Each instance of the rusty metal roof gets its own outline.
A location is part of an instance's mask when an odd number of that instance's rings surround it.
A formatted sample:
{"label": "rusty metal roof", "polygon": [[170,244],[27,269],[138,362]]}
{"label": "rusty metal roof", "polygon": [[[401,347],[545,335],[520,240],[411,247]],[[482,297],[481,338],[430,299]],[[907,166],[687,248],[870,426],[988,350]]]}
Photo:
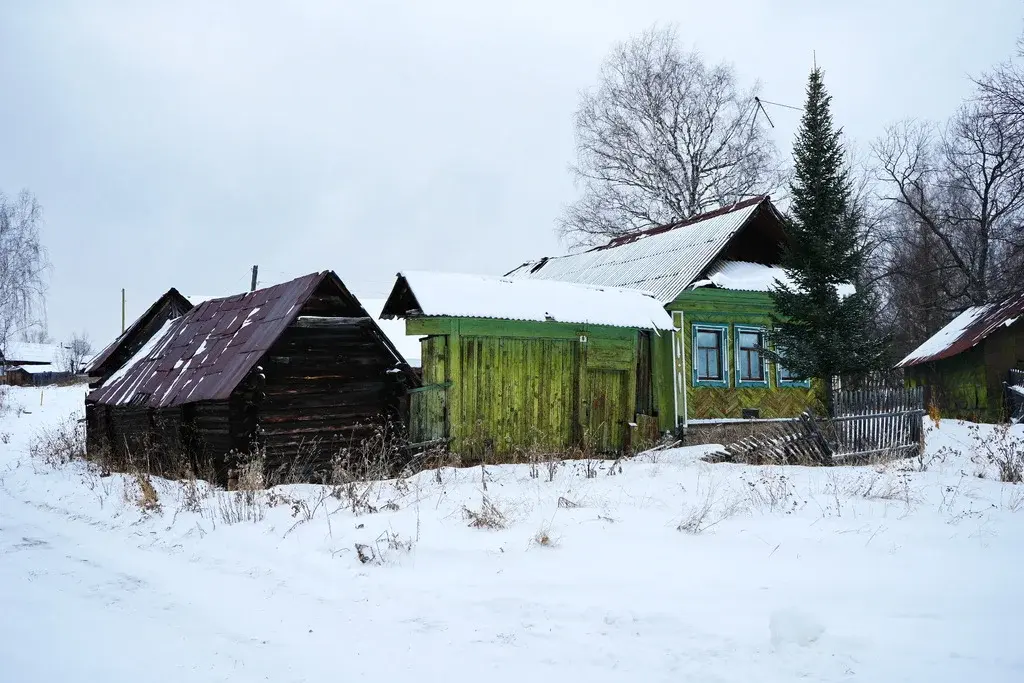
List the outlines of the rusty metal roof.
{"label": "rusty metal roof", "polygon": [[938,332],[898,363],[896,367],[907,367],[952,357],[974,347],[987,337],[1002,327],[1007,327],[1016,323],[1024,313],[1024,292],[1010,296],[1002,302],[967,309]]}
{"label": "rusty metal roof", "polygon": [[85,374],[101,374],[102,367],[124,344],[129,343],[135,338],[137,334],[165,303],[175,303],[183,311],[189,310],[193,305],[190,301],[180,294],[177,289],[171,288],[160,297],[120,335],[91,359],[84,370]]}
{"label": "rusty metal roof", "polygon": [[[125,366],[89,395],[88,401],[110,405],[134,405],[155,408],[170,407],[192,402],[227,399],[242,380],[255,366],[298,315],[302,307],[328,278],[337,284],[339,294],[351,304],[353,316],[368,317],[356,298],[352,296],[333,272],[325,271],[304,276],[288,282],[247,293],[206,301],[179,318],[170,321]],[[400,366],[405,366],[404,361],[384,335],[380,333],[380,342],[388,348]]]}
{"label": "rusty metal roof", "polygon": [[556,280],[584,284],[628,288],[652,293],[662,303],[671,302],[700,275],[763,206],[778,216],[768,196],[759,196],[687,220],[634,233],[613,239],[606,244],[580,253],[528,262],[508,273],[508,277]]}

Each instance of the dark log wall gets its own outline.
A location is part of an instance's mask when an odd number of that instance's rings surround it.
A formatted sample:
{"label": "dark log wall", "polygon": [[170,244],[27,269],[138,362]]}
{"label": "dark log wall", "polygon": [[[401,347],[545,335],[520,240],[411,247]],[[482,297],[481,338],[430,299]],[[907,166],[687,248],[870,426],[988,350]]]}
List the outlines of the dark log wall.
{"label": "dark log wall", "polygon": [[376,333],[370,319],[352,320],[344,324],[327,327],[290,327],[267,354],[262,367],[266,379],[258,415],[259,439],[267,449],[268,469],[272,471],[296,458],[312,461],[314,469],[326,469],[335,453],[356,445],[384,421],[398,419],[400,399],[405,394],[405,376],[393,370],[396,361],[375,337]]}

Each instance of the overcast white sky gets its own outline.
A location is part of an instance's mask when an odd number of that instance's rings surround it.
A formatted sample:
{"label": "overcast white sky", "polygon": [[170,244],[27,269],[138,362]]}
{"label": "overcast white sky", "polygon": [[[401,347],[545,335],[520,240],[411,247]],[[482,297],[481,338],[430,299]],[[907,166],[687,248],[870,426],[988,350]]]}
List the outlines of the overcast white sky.
{"label": "overcast white sky", "polygon": [[[6,0],[0,16],[0,189],[10,194],[29,187],[45,207],[45,239],[54,265],[48,303],[51,334],[59,338],[86,329],[99,347],[120,331],[120,288],[127,288],[129,321],[171,285],[187,294],[224,295],[247,289],[250,265],[259,263],[262,285],[321,269],[335,269],[352,290],[364,296],[383,296],[402,267],[498,274],[532,257],[563,251],[554,233],[555,218],[576,193],[567,167],[574,154],[572,118],[580,90],[591,86],[610,46],[658,22],[677,22],[681,38],[712,61],[729,60],[746,81],[761,80],[764,99],[800,105],[813,51],[824,68],[837,122],[864,147],[887,123],[907,116],[944,119],[970,91],[969,76],[1009,56],[1024,24],[1024,5],[1017,0],[858,1],[522,0],[505,4],[449,0],[333,1],[25,2]],[[772,110],[781,149],[788,154],[798,112]]]}

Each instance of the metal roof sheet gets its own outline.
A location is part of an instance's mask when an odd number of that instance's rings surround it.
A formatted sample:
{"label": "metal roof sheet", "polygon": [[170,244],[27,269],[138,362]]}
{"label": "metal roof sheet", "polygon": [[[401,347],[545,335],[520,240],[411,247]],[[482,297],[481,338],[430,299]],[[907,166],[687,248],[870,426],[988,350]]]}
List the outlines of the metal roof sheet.
{"label": "metal roof sheet", "polygon": [[526,263],[506,275],[513,278],[542,279],[635,289],[652,293],[662,303],[671,302],[704,271],[763,204],[772,205],[767,196],[760,196],[684,221],[616,238],[606,244],[581,253],[543,259]]}
{"label": "metal roof sheet", "polygon": [[227,399],[235,388],[297,315],[302,305],[330,273],[321,271],[288,282],[248,293],[207,301],[178,318],[169,321],[122,369],[89,395],[89,401],[108,405],[131,404],[154,408],[169,407],[197,401]]}
{"label": "metal roof sheet", "polygon": [[898,363],[896,367],[907,367],[951,357],[972,348],[1001,327],[1013,325],[1024,315],[1024,291],[1011,296],[1001,302],[967,309]]}

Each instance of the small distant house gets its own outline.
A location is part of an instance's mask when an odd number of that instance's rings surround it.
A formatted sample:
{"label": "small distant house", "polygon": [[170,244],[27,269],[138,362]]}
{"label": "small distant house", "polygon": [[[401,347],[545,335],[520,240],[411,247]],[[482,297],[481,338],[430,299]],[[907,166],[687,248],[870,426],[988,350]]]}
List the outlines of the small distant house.
{"label": "small distant house", "polygon": [[[757,197],[691,219],[622,236],[587,251],[525,263],[506,275],[518,279],[561,281],[632,289],[651,293],[673,319],[672,332],[652,338],[654,410],[662,430],[685,429],[687,423],[738,419],[791,417],[821,405],[820,383],[796,379],[783,367],[769,362],[763,352],[772,323],[773,306],[769,293],[777,282],[787,282],[786,272],[779,266],[787,240],[783,219],[768,197]],[[840,293],[852,291],[852,287],[843,286]]]}
{"label": "small distant house", "polygon": [[180,294],[176,288],[170,288],[119,336],[92,358],[85,368],[85,374],[90,378],[90,388],[96,388],[119,369],[162,328],[167,321],[179,317],[193,308],[194,303]]}
{"label": "small distant house", "polygon": [[1012,370],[1024,370],[1024,292],[993,304],[968,308],[896,365],[904,370],[908,383],[913,386],[926,386],[930,388],[931,398],[943,416],[978,420],[999,421],[1005,416],[1005,386]]}
{"label": "small distant house", "polygon": [[0,383],[18,386],[39,386],[53,383],[69,377],[73,374],[59,365],[61,347],[57,344],[18,342],[10,342],[0,352]]}
{"label": "small distant house", "polygon": [[222,482],[240,454],[264,452],[268,472],[291,468],[301,457],[302,472],[309,477],[331,466],[331,460],[373,433],[383,422],[401,420],[403,400],[413,376],[404,359],[334,272],[320,272],[252,292],[206,301],[177,317],[164,319],[161,326],[128,361],[86,397],[87,429],[90,447],[107,446],[122,456],[145,453],[152,470],[174,475],[190,465],[204,475],[211,467],[216,478]]}
{"label": "small distant house", "polygon": [[651,339],[671,333],[672,320],[655,298],[636,291],[553,282],[470,275],[402,271],[382,311],[382,318],[406,318],[406,334],[422,336],[422,386],[413,389],[410,398],[410,439],[417,444],[446,442],[454,453],[505,455],[533,447],[560,449],[581,445],[600,451],[617,451],[629,446],[645,416],[653,415]]}

